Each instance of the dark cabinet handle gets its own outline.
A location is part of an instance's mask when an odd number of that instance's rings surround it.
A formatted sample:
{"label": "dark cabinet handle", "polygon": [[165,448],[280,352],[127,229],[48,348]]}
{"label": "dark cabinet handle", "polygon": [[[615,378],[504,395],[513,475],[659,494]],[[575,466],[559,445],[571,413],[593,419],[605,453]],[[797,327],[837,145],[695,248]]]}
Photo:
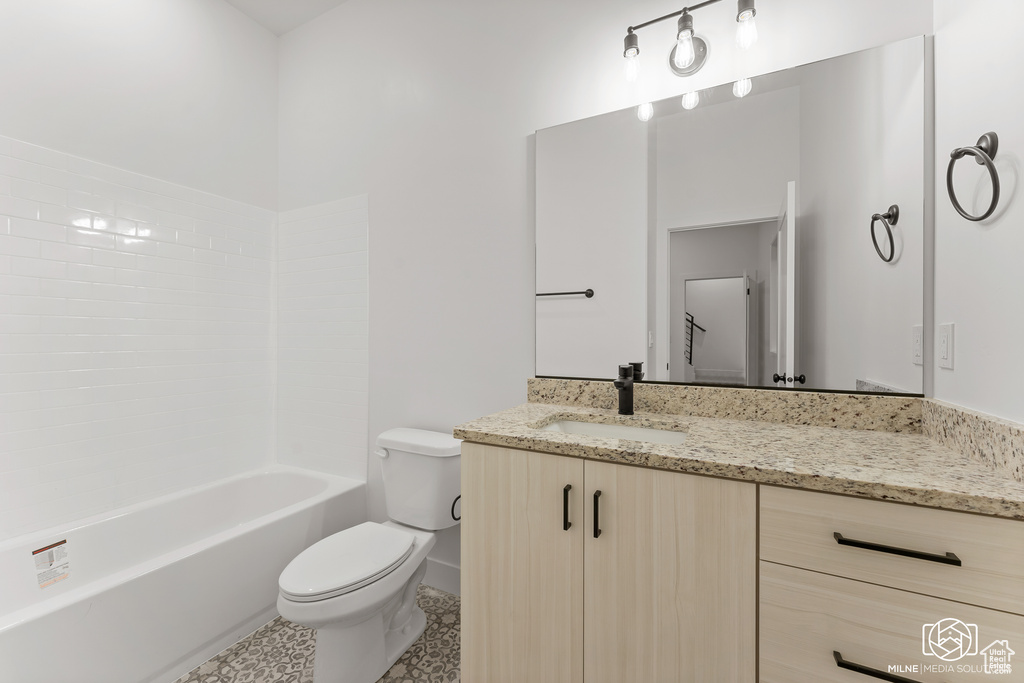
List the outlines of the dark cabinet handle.
{"label": "dark cabinet handle", "polygon": [[943,555],[929,553],[845,538],[838,532],[834,532],[834,537],[838,544],[913,558],[957,566],[963,566],[961,561],[953,552],[948,552]]}
{"label": "dark cabinet handle", "polygon": [[594,538],[598,538],[602,533],[599,527],[599,500],[602,492],[598,489],[594,494],[594,530],[593,528]]}
{"label": "dark cabinet handle", "polygon": [[837,667],[845,669],[892,683],[920,683],[917,681],[855,663],[844,660],[840,652],[833,650],[833,654]]}
{"label": "dark cabinet handle", "polygon": [[567,484],[563,490],[563,530],[566,531],[570,529],[572,525],[569,519],[569,493],[572,488],[572,484]]}

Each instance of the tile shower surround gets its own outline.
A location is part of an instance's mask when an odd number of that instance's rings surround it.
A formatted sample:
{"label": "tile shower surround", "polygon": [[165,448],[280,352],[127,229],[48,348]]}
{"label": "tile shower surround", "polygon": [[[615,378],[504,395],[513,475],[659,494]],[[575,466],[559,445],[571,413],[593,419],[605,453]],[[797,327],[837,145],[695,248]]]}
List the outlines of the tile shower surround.
{"label": "tile shower surround", "polygon": [[258,466],[270,456],[272,342],[271,317],[274,213],[13,140],[0,138],[0,427],[0,539],[139,501],[172,490]]}
{"label": "tile shower surround", "polygon": [[365,195],[279,214],[277,247],[277,331],[276,454],[279,462],[360,479],[365,479],[368,420],[368,203]]}
{"label": "tile shower surround", "polygon": [[[0,492],[0,539],[94,514],[257,467],[273,459],[278,335],[283,349],[281,416],[287,435],[294,409],[301,408],[291,391],[310,387],[309,372],[291,357],[306,352],[315,334],[348,332],[348,338],[330,337],[320,354],[351,355],[352,365],[326,367],[320,374],[356,392],[341,396],[324,396],[334,387],[321,378],[320,413],[334,401],[352,405],[344,429],[365,433],[365,336],[365,198],[289,212],[282,238],[289,241],[279,265],[290,280],[282,290],[279,324],[274,212],[0,136]],[[312,297],[309,287],[350,289],[363,303]],[[364,238],[342,243],[324,237],[338,223]],[[319,260],[306,260],[298,243],[311,238]],[[335,324],[331,330],[309,328],[310,315]],[[355,261],[355,268],[336,273],[337,260]],[[343,331],[335,321],[346,316],[357,319]]]}

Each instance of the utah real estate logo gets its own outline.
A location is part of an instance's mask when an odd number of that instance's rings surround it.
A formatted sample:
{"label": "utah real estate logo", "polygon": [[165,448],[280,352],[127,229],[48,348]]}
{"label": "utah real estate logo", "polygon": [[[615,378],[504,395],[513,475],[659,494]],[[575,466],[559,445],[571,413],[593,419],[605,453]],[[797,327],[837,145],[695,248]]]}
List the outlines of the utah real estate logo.
{"label": "utah real estate logo", "polygon": [[[1007,639],[998,639],[983,648],[979,647],[980,643],[978,626],[953,618],[947,618],[922,625],[922,652],[926,657],[939,659],[917,664],[889,664],[887,673],[978,673],[998,675],[1012,674],[1012,659],[1015,653]],[[982,661],[976,659],[980,656]]]}

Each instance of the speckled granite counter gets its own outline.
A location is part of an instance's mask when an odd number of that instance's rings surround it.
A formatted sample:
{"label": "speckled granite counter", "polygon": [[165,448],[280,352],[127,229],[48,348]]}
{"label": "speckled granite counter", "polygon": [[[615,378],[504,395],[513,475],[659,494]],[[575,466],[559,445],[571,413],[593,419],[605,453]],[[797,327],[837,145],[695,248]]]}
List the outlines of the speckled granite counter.
{"label": "speckled granite counter", "polygon": [[[1024,520],[1024,483],[1015,481],[1009,472],[935,442],[923,434],[715,418],[692,415],[641,412],[629,417],[618,416],[614,409],[532,402],[457,426],[453,434],[458,438],[473,442],[727,478],[977,513]],[[688,432],[686,443],[676,446],[544,431],[538,428],[561,419],[649,426]]]}

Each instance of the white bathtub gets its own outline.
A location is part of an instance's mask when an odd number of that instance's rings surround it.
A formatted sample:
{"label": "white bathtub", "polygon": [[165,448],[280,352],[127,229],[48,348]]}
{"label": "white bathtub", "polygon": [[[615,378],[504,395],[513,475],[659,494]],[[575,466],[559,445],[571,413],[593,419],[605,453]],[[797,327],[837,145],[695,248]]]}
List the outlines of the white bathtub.
{"label": "white bathtub", "polygon": [[[171,681],[276,616],[277,579],[291,558],[320,538],[365,520],[365,483],[280,465],[128,507],[105,515],[0,542],[0,683],[131,683]],[[68,578],[41,589],[32,552],[66,539]]]}

